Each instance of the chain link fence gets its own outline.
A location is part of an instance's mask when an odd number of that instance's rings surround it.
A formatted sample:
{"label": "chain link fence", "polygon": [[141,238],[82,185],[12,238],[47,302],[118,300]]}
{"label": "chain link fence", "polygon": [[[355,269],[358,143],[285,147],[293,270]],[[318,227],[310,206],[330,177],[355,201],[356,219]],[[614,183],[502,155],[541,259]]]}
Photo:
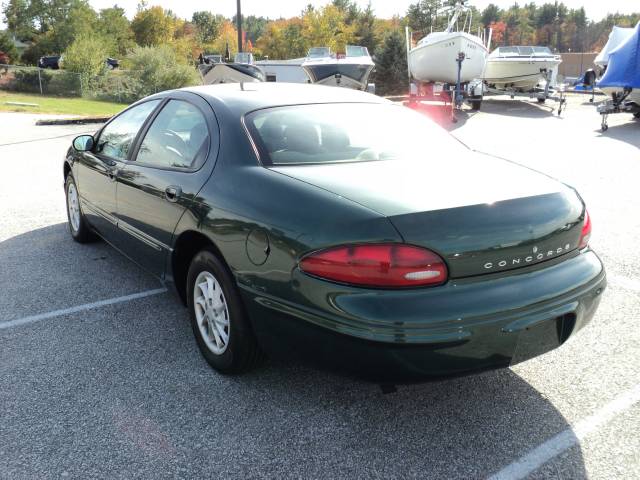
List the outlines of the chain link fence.
{"label": "chain link fence", "polygon": [[109,71],[102,75],[90,78],[84,77],[80,74],[59,69],[55,70],[32,67],[0,64],[0,91],[34,94],[46,96],[75,97],[82,97],[124,103],[129,103],[138,99],[139,84],[132,72],[121,70],[115,70]]}
{"label": "chain link fence", "polygon": [[0,90],[13,92],[46,95],[51,96],[79,97],[83,95],[83,87],[80,75],[75,73],[62,70],[57,70],[43,69],[35,67],[29,67],[0,64]]}

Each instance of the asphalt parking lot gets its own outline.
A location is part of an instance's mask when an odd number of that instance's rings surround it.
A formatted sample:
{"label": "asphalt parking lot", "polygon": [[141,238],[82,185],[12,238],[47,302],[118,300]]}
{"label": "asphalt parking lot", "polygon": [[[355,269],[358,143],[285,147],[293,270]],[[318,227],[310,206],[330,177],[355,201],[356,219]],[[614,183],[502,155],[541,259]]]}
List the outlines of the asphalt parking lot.
{"label": "asphalt parking lot", "polygon": [[574,97],[562,117],[534,103],[498,99],[486,101],[480,113],[465,112],[456,125],[447,125],[454,135],[473,148],[507,158],[552,175],[578,188],[587,203],[593,222],[592,246],[603,258],[611,280],[595,320],[560,349],[510,369],[419,385],[399,386],[396,394],[382,394],[381,387],[292,364],[272,362],[244,377],[222,377],[209,368],[197,350],[184,309],[160,283],[103,243],[80,246],[67,234],[61,160],[74,135],[93,130],[93,126],[35,127],[33,115],[0,113],[0,413],[0,478],[198,478],[229,477],[368,478],[640,478],[640,214],[640,122],[627,115],[611,116],[609,132],[599,132],[600,118],[584,97]]}

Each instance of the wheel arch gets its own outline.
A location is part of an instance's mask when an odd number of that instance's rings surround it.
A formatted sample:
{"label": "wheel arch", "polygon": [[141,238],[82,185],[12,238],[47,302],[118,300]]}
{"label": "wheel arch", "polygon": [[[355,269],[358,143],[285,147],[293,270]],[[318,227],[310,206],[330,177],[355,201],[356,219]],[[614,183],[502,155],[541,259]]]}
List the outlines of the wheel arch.
{"label": "wheel arch", "polygon": [[70,161],[65,160],[63,164],[63,176],[65,181],[66,181],[67,177],[72,170],[72,168],[69,162]]}
{"label": "wheel arch", "polygon": [[210,237],[197,230],[186,230],[179,234],[175,241],[170,262],[173,282],[180,298],[183,304],[187,305],[186,289],[187,277],[190,265],[192,260],[197,253],[205,249],[211,250],[231,273],[231,271],[221,251]]}

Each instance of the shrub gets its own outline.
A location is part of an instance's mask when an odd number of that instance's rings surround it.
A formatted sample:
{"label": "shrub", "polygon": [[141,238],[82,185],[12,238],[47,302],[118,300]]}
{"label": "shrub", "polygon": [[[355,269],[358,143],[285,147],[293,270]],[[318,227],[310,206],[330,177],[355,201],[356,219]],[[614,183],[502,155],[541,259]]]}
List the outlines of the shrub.
{"label": "shrub", "polygon": [[166,45],[154,47],[136,47],[128,56],[126,62],[130,70],[129,74],[137,81],[137,94],[138,98],[162,91],[200,84],[201,80],[196,70],[191,66],[180,63],[174,50]]}
{"label": "shrub", "polygon": [[51,80],[45,93],[63,96],[82,96],[83,93],[81,79],[80,75],[74,73],[63,71],[56,71],[52,76]]}
{"label": "shrub", "polygon": [[107,42],[102,39],[98,36],[78,36],[64,53],[64,61],[63,65],[65,70],[79,74],[82,86],[86,89],[90,88],[89,84],[96,77],[106,72],[106,60],[108,56],[107,47]]}
{"label": "shrub", "polygon": [[17,68],[14,73],[14,78],[11,87],[12,90],[20,92],[35,93],[40,93],[40,84],[44,92],[48,91],[48,86],[52,79],[53,74],[45,70],[40,70],[40,77],[37,69],[23,69]]}

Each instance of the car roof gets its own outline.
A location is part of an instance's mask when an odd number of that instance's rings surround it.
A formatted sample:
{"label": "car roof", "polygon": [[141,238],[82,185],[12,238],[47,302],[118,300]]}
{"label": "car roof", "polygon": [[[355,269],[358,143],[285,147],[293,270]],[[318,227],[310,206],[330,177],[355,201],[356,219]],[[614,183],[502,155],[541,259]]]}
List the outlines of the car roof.
{"label": "car roof", "polygon": [[194,93],[208,100],[213,104],[220,102],[237,115],[241,116],[248,112],[259,109],[288,105],[327,103],[389,103],[385,99],[365,92],[344,88],[306,84],[263,82],[247,82],[242,84],[234,83],[189,87],[181,90]]}

